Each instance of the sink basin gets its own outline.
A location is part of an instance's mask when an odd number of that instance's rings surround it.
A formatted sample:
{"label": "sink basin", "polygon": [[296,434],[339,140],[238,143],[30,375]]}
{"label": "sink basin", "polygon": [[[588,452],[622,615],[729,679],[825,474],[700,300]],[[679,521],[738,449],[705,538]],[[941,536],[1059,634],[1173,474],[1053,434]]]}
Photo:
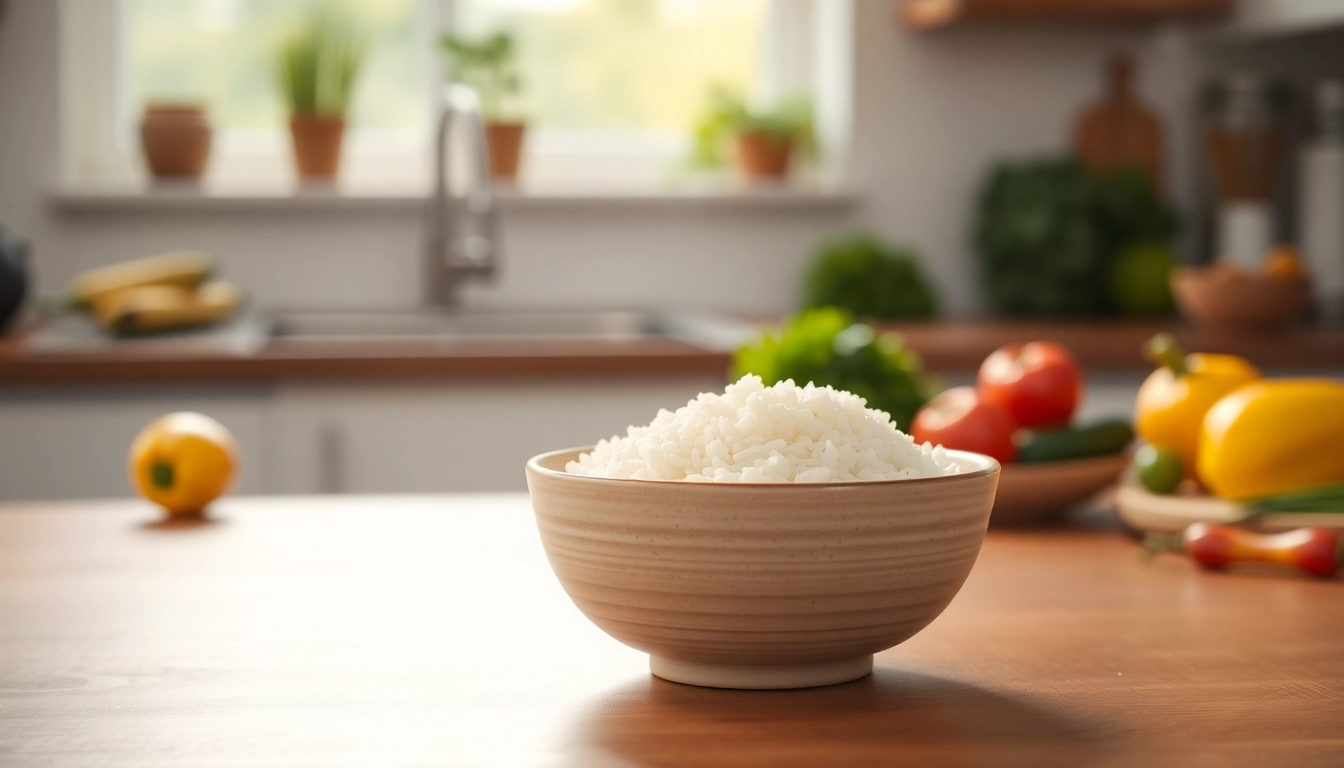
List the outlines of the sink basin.
{"label": "sink basin", "polygon": [[587,311],[575,310],[535,311],[473,310],[457,312],[316,312],[279,315],[275,320],[274,337],[281,338],[326,339],[341,340],[475,338],[627,339],[657,337],[679,338],[714,349],[732,349],[753,332],[751,326],[708,314],[635,311]]}

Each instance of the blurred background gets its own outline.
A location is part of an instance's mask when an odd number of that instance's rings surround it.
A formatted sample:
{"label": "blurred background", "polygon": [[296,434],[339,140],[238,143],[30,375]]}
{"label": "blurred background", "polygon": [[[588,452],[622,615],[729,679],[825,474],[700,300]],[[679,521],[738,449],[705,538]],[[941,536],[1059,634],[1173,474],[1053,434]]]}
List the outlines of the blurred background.
{"label": "blurred background", "polygon": [[[42,0],[7,0],[0,18],[0,499],[128,496],[125,450],[141,426],[169,410],[203,411],[228,426],[241,444],[243,493],[521,490],[523,461],[542,450],[593,443],[745,372],[867,389],[902,425],[938,389],[970,381],[988,353],[1014,341],[1053,340],[1073,352],[1088,381],[1080,418],[1131,415],[1138,386],[1154,367],[1140,354],[1144,339],[1168,330],[1188,349],[1242,355],[1268,372],[1340,375],[1344,362],[1344,4],[1315,0]],[[834,338],[859,322],[877,334]]]}

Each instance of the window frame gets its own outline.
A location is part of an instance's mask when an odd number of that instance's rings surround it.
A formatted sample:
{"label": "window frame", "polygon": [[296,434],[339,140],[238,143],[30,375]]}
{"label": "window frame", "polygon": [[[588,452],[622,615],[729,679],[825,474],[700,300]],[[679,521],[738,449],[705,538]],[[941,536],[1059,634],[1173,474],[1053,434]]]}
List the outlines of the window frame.
{"label": "window frame", "polygon": [[[135,143],[117,135],[136,111],[123,87],[126,65],[121,37],[122,0],[60,0],[61,132],[61,187],[68,189],[103,189],[145,184],[148,176]],[[769,28],[764,47],[763,75],[753,96],[768,100],[790,91],[805,89],[814,93],[821,162],[801,179],[808,185],[841,183],[852,115],[852,0],[771,0]],[[527,190],[545,193],[655,191],[675,183],[672,173],[685,149],[652,136],[536,130],[529,138],[523,183]],[[393,148],[357,131],[350,133],[338,187],[343,190],[399,195],[427,188],[430,176],[429,125],[423,149]],[[297,183],[282,130],[276,140],[245,147],[218,142],[204,183],[209,189],[239,194],[294,188]],[[444,84],[444,69],[431,42],[452,25],[455,0],[420,0],[426,24],[429,102]]]}

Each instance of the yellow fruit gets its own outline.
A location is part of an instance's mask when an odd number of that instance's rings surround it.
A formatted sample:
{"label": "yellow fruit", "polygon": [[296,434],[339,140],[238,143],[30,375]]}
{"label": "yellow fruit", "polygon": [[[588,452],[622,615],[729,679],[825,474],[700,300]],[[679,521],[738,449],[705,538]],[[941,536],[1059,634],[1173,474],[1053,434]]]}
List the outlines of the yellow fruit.
{"label": "yellow fruit", "polygon": [[242,292],[236,285],[224,282],[211,282],[194,289],[173,285],[150,285],[124,289],[104,296],[91,304],[91,312],[101,325],[111,332],[121,334],[148,333],[194,327],[223,321],[233,316],[241,304]]}
{"label": "yellow fruit", "polygon": [[1291,379],[1262,381],[1244,386],[1215,403],[1203,421],[1199,453],[1199,475],[1206,486],[1216,495],[1238,502],[1344,482],[1344,385],[1324,380]]}
{"label": "yellow fruit", "polygon": [[1149,343],[1149,353],[1162,364],[1143,383],[1137,396],[1135,429],[1148,443],[1175,451],[1188,472],[1194,472],[1199,465],[1200,433],[1205,415],[1212,406],[1227,394],[1260,377],[1258,370],[1244,359],[1230,355],[1210,354],[1183,355],[1169,336],[1154,337]]}
{"label": "yellow fruit", "polygon": [[127,289],[151,285],[171,285],[194,289],[206,280],[213,266],[213,260],[208,254],[193,252],[179,252],[144,258],[112,265],[82,273],[71,282],[70,290],[73,300],[90,306],[114,294]]}
{"label": "yellow fruit", "polygon": [[1296,249],[1288,245],[1281,245],[1271,250],[1268,254],[1263,265],[1263,271],[1267,276],[1280,279],[1298,279],[1306,276],[1306,271],[1301,258]]}
{"label": "yellow fruit", "polygon": [[237,443],[229,430],[212,418],[195,412],[177,412],[161,417],[144,428],[134,440],[129,453],[129,469],[132,486],[147,499],[163,507],[172,515],[191,515],[201,513],[209,503],[224,493],[235,479],[238,461]]}

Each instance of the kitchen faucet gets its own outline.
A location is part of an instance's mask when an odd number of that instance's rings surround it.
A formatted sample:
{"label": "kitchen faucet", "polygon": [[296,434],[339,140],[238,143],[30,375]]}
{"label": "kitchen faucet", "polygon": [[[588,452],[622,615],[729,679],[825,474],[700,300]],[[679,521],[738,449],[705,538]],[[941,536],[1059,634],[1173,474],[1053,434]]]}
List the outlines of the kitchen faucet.
{"label": "kitchen faucet", "polygon": [[[434,150],[434,185],[428,214],[424,277],[427,303],[433,308],[450,308],[456,305],[458,287],[468,275],[491,277],[495,272],[497,253],[497,224],[495,200],[492,190],[487,141],[476,92],[467,86],[455,84],[445,87],[443,108],[438,118]],[[465,130],[469,167],[469,180],[461,211],[457,210],[457,202],[450,194],[451,175],[449,146],[454,127],[459,124]],[[466,227],[459,226],[458,213],[464,214]]]}

